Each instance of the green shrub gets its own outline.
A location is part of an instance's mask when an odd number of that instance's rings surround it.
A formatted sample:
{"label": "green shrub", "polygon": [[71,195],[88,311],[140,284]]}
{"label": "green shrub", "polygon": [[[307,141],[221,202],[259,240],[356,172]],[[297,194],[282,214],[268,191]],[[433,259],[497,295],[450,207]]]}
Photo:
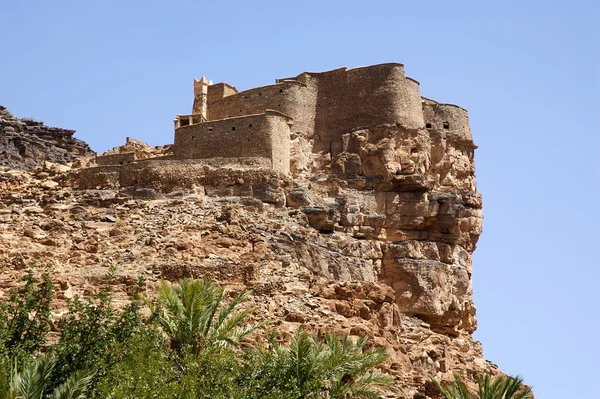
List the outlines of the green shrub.
{"label": "green shrub", "polygon": [[162,284],[156,305],[149,304],[154,316],[148,321],[141,318],[139,302],[134,302],[119,310],[111,307],[111,294],[104,292],[84,300],[77,297],[67,303],[69,311],[59,322],[61,332],[58,342],[45,349],[46,354],[39,355],[49,329],[50,303],[53,297],[53,287],[47,275],[36,284],[31,270],[24,278],[20,287],[12,291],[6,303],[0,304],[0,398],[79,399],[129,399],[133,398],[178,399],[306,399],[327,397],[331,399],[360,398],[379,398],[377,388],[389,385],[393,379],[372,370],[388,358],[384,348],[365,350],[366,337],[354,342],[348,337],[325,336],[321,339],[312,338],[304,330],[298,329],[288,346],[278,342],[276,334],[272,332],[266,347],[258,346],[242,349],[239,345],[242,339],[261,325],[246,323],[252,309],[238,310],[246,297],[245,291],[227,301],[225,290],[206,280],[185,280],[179,285]]}
{"label": "green shrub", "polygon": [[178,398],[179,385],[179,375],[169,349],[161,334],[155,329],[148,328],[138,332],[128,339],[127,347],[111,367],[107,369],[95,387],[95,397],[99,399],[109,398],[114,399],[145,398]]}
{"label": "green shrub", "polygon": [[103,292],[84,301],[77,297],[69,302],[69,312],[60,322],[61,332],[60,341],[49,349],[58,360],[52,376],[55,385],[64,382],[68,376],[77,371],[82,370],[95,373],[91,391],[95,392],[96,385],[133,349],[132,343],[140,338],[137,337],[152,334],[149,327],[144,323],[139,312],[139,303],[133,302],[122,310],[118,311],[111,307],[111,294]]}
{"label": "green shrub", "polygon": [[11,290],[7,301],[0,304],[0,358],[9,359],[15,358],[22,359],[29,358],[39,350],[46,341],[47,334],[50,329],[50,304],[54,296],[54,287],[47,274],[43,274],[39,283],[35,283],[33,267],[21,280],[22,285],[15,289]]}

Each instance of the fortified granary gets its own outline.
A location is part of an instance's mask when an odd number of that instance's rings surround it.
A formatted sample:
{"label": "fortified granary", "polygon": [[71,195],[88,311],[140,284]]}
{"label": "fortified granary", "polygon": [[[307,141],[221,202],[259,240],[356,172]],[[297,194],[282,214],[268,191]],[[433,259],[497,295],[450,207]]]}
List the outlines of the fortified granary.
{"label": "fortified granary", "polygon": [[178,115],[175,120],[174,159],[239,158],[257,158],[269,161],[273,170],[285,173],[290,172],[290,141],[299,138],[314,139],[313,152],[336,153],[335,147],[342,135],[357,129],[393,124],[410,130],[440,128],[470,137],[466,111],[453,105],[439,104],[421,97],[418,82],[405,76],[403,64],[391,63],[352,69],[343,68],[321,73],[305,72],[293,78],[277,79],[275,84],[239,92],[235,87],[227,83],[210,84],[204,77],[194,81],[194,100],[192,114]]}
{"label": "fortified granary", "polygon": [[404,66],[398,62],[350,69],[345,68],[319,73],[305,72],[295,77],[278,79],[274,84],[242,91],[227,83],[213,84],[203,77],[194,81],[194,100],[191,114],[176,115],[174,141],[170,151],[151,159],[138,159],[134,153],[120,152],[96,157],[96,166],[81,173],[86,186],[119,185],[123,187],[150,185],[156,188],[158,180],[170,179],[166,188],[183,188],[194,183],[206,185],[206,174],[224,174],[227,178],[240,173],[268,174],[275,173],[283,178],[324,172],[336,176],[433,175],[433,179],[443,183],[436,167],[448,153],[447,143],[453,143],[471,162],[474,149],[466,111],[458,106],[438,103],[420,95],[418,82],[405,76]]}

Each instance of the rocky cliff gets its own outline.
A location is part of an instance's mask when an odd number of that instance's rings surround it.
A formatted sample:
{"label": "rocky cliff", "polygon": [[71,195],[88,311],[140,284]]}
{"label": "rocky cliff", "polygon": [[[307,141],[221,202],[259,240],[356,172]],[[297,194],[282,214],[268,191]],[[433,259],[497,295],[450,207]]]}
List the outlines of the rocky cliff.
{"label": "rocky cliff", "polygon": [[93,155],[88,145],[72,136],[76,131],[46,126],[42,122],[27,118],[20,119],[15,117],[4,107],[0,105],[0,166],[5,166],[14,169],[29,169],[46,161],[54,163],[67,164],[79,157]]}
{"label": "rocky cliff", "polygon": [[[482,358],[481,345],[471,337],[476,325],[471,282],[471,256],[482,228],[481,198],[476,189],[472,139],[440,124],[414,130],[395,125],[366,127],[343,134],[328,153],[312,153],[310,138],[293,143],[291,155],[303,165],[292,176],[241,168],[233,170],[201,162],[152,161],[152,150],[133,140],[126,151],[144,151],[145,162],[133,163],[115,179],[110,171],[68,170],[49,164],[24,172],[3,167],[0,179],[0,299],[14,284],[33,259],[50,267],[60,288],[54,311],[57,316],[64,310],[65,300],[75,295],[85,295],[110,286],[116,290],[118,302],[128,302],[135,282],[144,277],[149,296],[158,280],[209,275],[234,290],[250,286],[253,304],[259,308],[256,318],[277,320],[276,327],[286,334],[301,324],[315,332],[331,330],[356,336],[367,334],[374,345],[386,345],[392,354],[385,370],[397,377],[398,384],[387,394],[391,398],[436,398],[428,376],[450,380],[454,371],[471,378],[478,372],[500,373],[493,365]],[[446,108],[424,99],[425,108],[439,116]],[[161,147],[154,155],[161,156],[166,152]]]}

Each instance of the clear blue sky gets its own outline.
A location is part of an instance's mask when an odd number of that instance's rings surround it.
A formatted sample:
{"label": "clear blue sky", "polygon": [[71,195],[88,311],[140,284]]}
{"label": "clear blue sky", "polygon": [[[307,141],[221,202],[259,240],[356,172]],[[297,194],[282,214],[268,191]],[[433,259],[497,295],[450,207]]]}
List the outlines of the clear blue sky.
{"label": "clear blue sky", "polygon": [[598,84],[600,43],[598,7],[591,1],[383,1],[158,1],[4,0],[0,6],[0,102],[19,117],[31,116],[54,126],[77,129],[77,135],[99,152],[123,143],[127,135],[158,145],[172,142],[172,118],[191,109],[193,77],[204,75],[216,82],[225,80],[241,89],[272,83],[274,79],[299,73],[388,62],[404,62],[408,75],[420,81],[422,95],[468,108],[477,149],[476,158],[478,185],[484,197],[485,229],[474,257],[474,286],[479,324],[475,337],[483,342],[485,356],[510,374],[521,373],[540,399],[593,398],[592,382],[600,370],[600,299],[598,250],[599,144]]}

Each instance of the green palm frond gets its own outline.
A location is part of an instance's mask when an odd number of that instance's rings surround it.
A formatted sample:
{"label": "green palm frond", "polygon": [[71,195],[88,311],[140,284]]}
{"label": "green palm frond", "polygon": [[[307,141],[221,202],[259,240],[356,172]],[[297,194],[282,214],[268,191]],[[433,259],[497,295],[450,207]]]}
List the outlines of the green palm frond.
{"label": "green palm frond", "polygon": [[529,399],[533,397],[533,395],[530,389],[523,386],[523,379],[519,376],[514,377],[508,376],[498,376],[492,381],[489,375],[479,376],[478,383],[480,399]]}
{"label": "green palm frond", "polygon": [[17,373],[12,380],[14,381],[16,390],[23,399],[42,399],[45,390],[56,362],[51,357],[43,356],[28,365],[21,373]]}
{"label": "green palm frond", "polygon": [[392,377],[376,372],[369,371],[384,362],[389,356],[384,348],[379,348],[368,351],[364,350],[368,337],[360,337],[356,343],[348,336],[340,338],[331,334],[326,334],[324,338],[326,345],[326,356],[323,362],[327,381],[326,385],[329,391],[329,397],[333,399],[350,397],[355,398],[379,398],[380,396],[376,388],[380,388],[391,385],[395,381]]}
{"label": "green palm frond", "polygon": [[[2,399],[45,399],[44,392],[52,388],[49,384],[52,373],[56,364],[56,360],[50,356],[44,355],[26,365],[20,373],[18,370],[18,364],[15,362],[10,376],[9,387],[8,391],[3,394]],[[92,379],[93,375],[87,375],[82,372],[76,372],[68,378],[66,382],[55,388],[48,399],[85,399],[85,393]]]}
{"label": "green palm frond", "polygon": [[[493,379],[487,374],[482,376],[478,376],[478,391],[480,399],[531,399],[533,395],[530,389],[523,386],[521,377],[499,376]],[[455,373],[454,380],[454,384],[444,388],[436,379],[431,379],[445,399],[470,399],[471,397],[465,383],[459,375]]]}
{"label": "green palm frond", "polygon": [[454,384],[447,387],[443,387],[438,381],[432,378],[432,382],[434,383],[441,394],[443,395],[444,399],[471,399],[468,389],[459,374],[454,374]]}
{"label": "green palm frond", "polygon": [[49,399],[85,399],[86,392],[93,378],[93,374],[87,374],[81,371],[79,371],[70,376],[67,381],[56,388],[52,393]]}
{"label": "green palm frond", "polygon": [[201,350],[214,348],[235,347],[245,337],[263,324],[246,324],[247,319],[255,310],[249,309],[239,311],[238,308],[247,297],[247,290],[242,291],[230,301],[226,302],[226,291],[207,279],[194,280],[184,279],[180,283],[172,285],[162,281],[157,291],[158,296],[156,305],[148,304],[155,318],[171,340],[172,347],[182,354],[187,353],[199,354]]}

